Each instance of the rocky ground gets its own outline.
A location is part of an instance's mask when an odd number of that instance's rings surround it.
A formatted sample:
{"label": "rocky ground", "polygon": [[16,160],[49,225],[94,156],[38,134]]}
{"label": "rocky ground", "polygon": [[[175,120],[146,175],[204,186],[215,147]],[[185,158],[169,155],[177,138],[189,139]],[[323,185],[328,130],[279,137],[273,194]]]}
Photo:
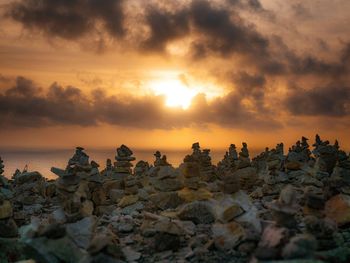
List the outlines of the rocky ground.
{"label": "rocky ground", "polygon": [[[101,169],[97,163],[90,160],[83,148],[77,147],[74,155],[63,169],[53,167],[51,171],[59,177],[55,180],[47,180],[39,172],[17,171],[11,179],[0,176],[0,262],[76,263],[101,262],[285,262],[293,263],[350,262],[350,156],[340,149],[338,142],[333,145],[317,136],[312,148],[304,137],[284,154],[283,143],[277,145],[275,149],[265,151],[251,160],[247,144],[243,143],[241,150],[237,154],[236,146],[232,144],[222,160],[216,166],[212,164],[209,149],[201,149],[198,143],[192,144],[193,153],[185,157],[183,163],[175,169],[160,152],[156,151],[154,165],[140,160],[133,168],[133,152],[124,145],[117,149],[115,161],[107,160],[105,169]],[[1,175],[4,167],[2,159],[0,165]]]}

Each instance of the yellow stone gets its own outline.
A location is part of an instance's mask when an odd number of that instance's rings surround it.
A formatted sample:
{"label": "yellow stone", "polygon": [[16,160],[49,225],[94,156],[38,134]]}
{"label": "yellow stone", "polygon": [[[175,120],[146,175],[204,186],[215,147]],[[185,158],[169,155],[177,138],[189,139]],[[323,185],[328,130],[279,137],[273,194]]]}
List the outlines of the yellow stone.
{"label": "yellow stone", "polygon": [[139,197],[136,195],[126,195],[119,201],[118,206],[119,206],[123,208],[131,205],[135,203],[139,200]]}
{"label": "yellow stone", "polygon": [[179,191],[178,192],[179,197],[186,201],[187,202],[191,202],[196,201],[207,200],[213,197],[213,194],[208,190],[204,188],[199,188],[198,190],[194,190],[187,188],[185,188]]}
{"label": "yellow stone", "polygon": [[9,201],[5,200],[1,206],[0,204],[0,219],[4,219],[12,217],[13,211],[11,203]]}

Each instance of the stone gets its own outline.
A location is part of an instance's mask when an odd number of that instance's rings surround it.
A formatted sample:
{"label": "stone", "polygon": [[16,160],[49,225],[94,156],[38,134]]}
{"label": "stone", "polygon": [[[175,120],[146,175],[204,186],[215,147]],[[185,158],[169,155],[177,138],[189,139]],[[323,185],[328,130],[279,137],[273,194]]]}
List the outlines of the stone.
{"label": "stone", "polygon": [[235,218],[243,214],[244,212],[242,208],[239,205],[235,204],[234,204],[225,209],[222,215],[222,220],[225,222],[229,222],[233,220]]}
{"label": "stone", "polygon": [[153,185],[157,190],[166,192],[171,191],[176,191],[181,189],[182,187],[183,189],[183,184],[176,178],[167,178],[159,180],[154,180],[153,183]]}
{"label": "stone", "polygon": [[127,261],[130,262],[134,262],[140,259],[141,257],[141,253],[138,252],[134,250],[129,246],[127,246],[122,248],[122,251],[125,256]]}
{"label": "stone", "polygon": [[136,203],[138,200],[139,199],[137,195],[127,195],[125,196],[118,202],[118,206],[122,208],[129,206]]}
{"label": "stone", "polygon": [[216,217],[215,212],[212,208],[210,204],[204,201],[197,201],[187,204],[179,211],[178,216],[181,220],[189,220],[196,224],[209,224],[215,221]]}
{"label": "stone", "polygon": [[154,205],[163,210],[169,209],[173,209],[184,203],[184,199],[180,196],[180,193],[176,192],[159,192],[149,196],[149,199]]}
{"label": "stone", "polygon": [[280,194],[279,199],[272,202],[268,204],[268,209],[272,210],[274,219],[278,225],[285,226],[291,228],[295,227],[296,225],[295,215],[298,211],[300,208],[297,202],[297,198],[296,196],[297,194],[295,190],[291,185],[287,185],[287,186],[283,188]]}
{"label": "stone", "polygon": [[96,221],[94,217],[86,217],[81,220],[74,223],[66,224],[66,230],[68,235],[74,242],[78,247],[86,249],[90,246],[90,243],[93,236],[93,232],[95,228],[96,224]]}
{"label": "stone", "polygon": [[173,221],[167,220],[163,219],[165,220],[160,220],[155,223],[154,228],[157,232],[167,233],[170,234],[180,236],[185,234],[185,232],[184,230],[180,225]]}
{"label": "stone", "polygon": [[245,237],[245,231],[241,225],[235,222],[231,222],[227,224],[221,224],[217,223],[212,226],[213,240],[214,238],[215,246],[216,248],[222,250],[227,250],[235,248]]}
{"label": "stone", "polygon": [[18,229],[15,221],[11,218],[7,219],[0,219],[0,237],[3,238],[13,238],[18,236]]}
{"label": "stone", "polygon": [[249,189],[253,187],[256,183],[258,181],[258,177],[257,173],[256,168],[252,167],[244,167],[246,168],[239,169],[233,173],[233,176],[237,176],[235,177],[239,178],[239,184],[242,189]]}
{"label": "stone", "polygon": [[10,201],[6,200],[1,204],[0,202],[0,219],[6,219],[12,217],[13,213],[12,205],[11,205]]}
{"label": "stone", "polygon": [[124,190],[118,189],[111,189],[109,192],[109,196],[110,200],[114,203],[118,203],[122,198],[125,194]]}
{"label": "stone", "polygon": [[213,197],[213,194],[205,188],[200,188],[197,190],[195,190],[187,188],[183,188],[182,190],[178,191],[178,194],[180,198],[186,202],[200,201],[207,200],[208,200]]}
{"label": "stone", "polygon": [[350,196],[342,194],[337,194],[339,195],[334,196],[326,202],[325,207],[325,213],[327,217],[333,220],[340,226],[350,223]]}
{"label": "stone", "polygon": [[290,240],[287,245],[283,248],[282,253],[282,257],[286,259],[295,259],[312,258],[315,251],[317,247],[317,242],[315,238],[313,236],[305,234],[299,234],[290,239]]}
{"label": "stone", "polygon": [[269,260],[279,258],[281,255],[281,249],[285,244],[288,240],[289,236],[289,232],[287,228],[279,227],[272,225],[268,225],[264,230],[255,253],[254,252],[256,258],[263,260]]}
{"label": "stone", "polygon": [[158,232],[155,236],[154,238],[154,242],[155,250],[159,252],[169,250],[176,251],[180,248],[181,244],[181,241],[179,236],[163,232]]}

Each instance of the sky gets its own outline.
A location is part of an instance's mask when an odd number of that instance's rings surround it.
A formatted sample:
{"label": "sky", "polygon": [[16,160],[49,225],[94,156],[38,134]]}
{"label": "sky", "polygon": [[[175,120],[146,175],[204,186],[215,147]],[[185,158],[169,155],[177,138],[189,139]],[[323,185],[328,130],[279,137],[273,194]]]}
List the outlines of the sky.
{"label": "sky", "polygon": [[232,143],[239,145],[244,140],[253,148],[273,147],[281,141],[290,146],[303,135],[313,141],[316,133],[331,141],[338,139],[343,149],[350,150],[350,15],[350,0],[212,0],[143,1],[139,0],[0,0],[0,144],[2,148],[31,149],[61,149],[79,145],[92,148],[110,148],[124,143],[134,148],[151,149],[187,149],[196,141],[211,149],[225,149]]}

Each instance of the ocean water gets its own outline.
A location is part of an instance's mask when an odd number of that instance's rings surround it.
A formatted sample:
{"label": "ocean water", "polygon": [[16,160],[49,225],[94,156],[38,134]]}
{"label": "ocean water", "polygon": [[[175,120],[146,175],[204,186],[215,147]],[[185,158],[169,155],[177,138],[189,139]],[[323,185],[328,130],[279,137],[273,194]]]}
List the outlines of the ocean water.
{"label": "ocean water", "polygon": [[[4,162],[5,168],[4,176],[11,178],[16,169],[22,170],[27,165],[29,171],[37,171],[47,178],[53,179],[57,177],[49,170],[52,166],[64,169],[65,168],[70,157],[72,157],[74,153],[74,149],[67,150],[0,150],[0,155]],[[105,168],[106,159],[110,158],[113,162],[116,150],[114,149],[107,149],[103,150],[99,149],[86,149],[86,153],[90,156],[90,160],[93,160],[100,164],[100,169]],[[161,151],[162,153],[167,155],[167,159],[173,166],[177,166],[182,163],[183,159],[186,155],[191,153],[191,151]],[[156,150],[134,150],[134,155],[137,161],[133,161],[134,165],[141,160],[147,161],[151,164],[153,164],[154,158],[153,154],[154,154]],[[223,157],[226,151],[222,150],[223,151],[211,151],[211,155],[213,164],[217,164]]]}

